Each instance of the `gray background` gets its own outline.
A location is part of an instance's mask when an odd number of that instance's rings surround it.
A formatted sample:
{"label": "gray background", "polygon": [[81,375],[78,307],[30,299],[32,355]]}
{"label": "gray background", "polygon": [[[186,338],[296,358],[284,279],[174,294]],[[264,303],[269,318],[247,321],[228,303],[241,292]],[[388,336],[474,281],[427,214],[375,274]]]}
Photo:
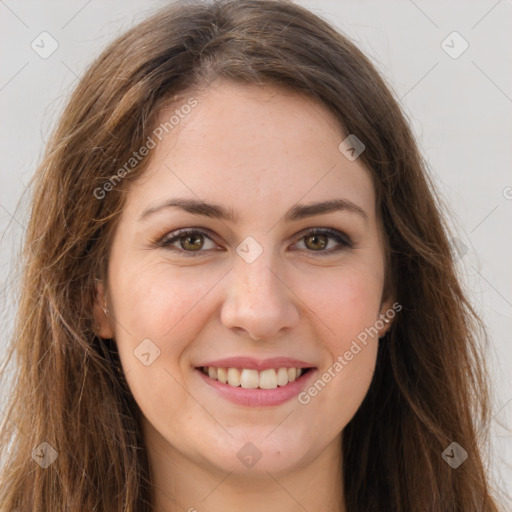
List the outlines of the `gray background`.
{"label": "gray background", "polygon": [[[510,429],[512,425],[512,345],[509,334],[512,330],[512,272],[510,263],[512,243],[512,137],[512,76],[510,69],[512,50],[512,0],[452,1],[401,0],[397,1],[303,1],[298,2],[334,23],[369,55],[403,105],[444,200],[451,210],[451,224],[454,230],[454,249],[459,255],[460,271],[475,306],[487,324],[491,342],[487,352],[494,390],[492,433],[492,466],[497,484],[512,494],[512,439]],[[123,0],[104,2],[97,0],[36,1],[0,0],[0,109],[1,115],[0,134],[1,176],[0,199],[0,313],[3,326],[0,347],[2,357],[11,331],[19,277],[12,269],[26,226],[28,195],[18,201],[40,158],[46,141],[70,92],[76,85],[84,69],[111,39],[166,2]],[[40,35],[45,30],[58,42],[58,49],[44,59],[31,47],[31,43],[42,45]],[[460,55],[465,42],[452,35],[456,30],[470,46]],[[50,40],[46,39],[45,50],[50,49]]]}

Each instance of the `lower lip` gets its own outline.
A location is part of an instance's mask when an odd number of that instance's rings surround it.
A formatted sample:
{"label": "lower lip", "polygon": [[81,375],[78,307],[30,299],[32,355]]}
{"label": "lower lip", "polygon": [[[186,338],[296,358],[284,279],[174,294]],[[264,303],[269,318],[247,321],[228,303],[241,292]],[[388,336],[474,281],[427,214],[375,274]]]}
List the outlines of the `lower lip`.
{"label": "lower lip", "polygon": [[240,386],[237,387],[222,383],[208,376],[200,369],[196,369],[206,384],[217,390],[222,397],[235,404],[240,405],[254,407],[274,406],[279,405],[295,397],[305,388],[307,383],[315,372],[312,368],[293,382],[291,382],[284,386],[266,390],[257,388],[247,389]]}

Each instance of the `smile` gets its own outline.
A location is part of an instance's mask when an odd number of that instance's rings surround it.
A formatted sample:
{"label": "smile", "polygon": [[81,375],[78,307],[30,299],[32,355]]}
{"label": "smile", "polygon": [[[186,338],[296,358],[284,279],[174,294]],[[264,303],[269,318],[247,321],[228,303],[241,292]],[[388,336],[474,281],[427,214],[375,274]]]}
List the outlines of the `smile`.
{"label": "smile", "polygon": [[205,384],[217,395],[236,405],[251,407],[260,407],[277,406],[297,397],[306,387],[316,372],[316,368],[269,368],[262,370],[243,368],[202,366],[196,368],[196,373]]}
{"label": "smile", "polygon": [[222,383],[235,387],[239,386],[245,389],[274,389],[279,386],[282,387],[294,381],[309,370],[309,368],[287,368],[283,367],[274,369],[273,368],[260,371],[253,369],[246,369],[214,367],[201,367],[201,371],[212,379],[216,380]]}

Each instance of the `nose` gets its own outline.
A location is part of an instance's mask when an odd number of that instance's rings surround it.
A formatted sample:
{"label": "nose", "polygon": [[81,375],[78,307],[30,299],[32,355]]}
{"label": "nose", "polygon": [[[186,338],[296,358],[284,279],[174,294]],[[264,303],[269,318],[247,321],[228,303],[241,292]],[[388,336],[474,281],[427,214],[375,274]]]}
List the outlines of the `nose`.
{"label": "nose", "polygon": [[248,263],[241,258],[236,259],[232,270],[229,274],[226,295],[221,312],[221,320],[224,326],[242,335],[249,336],[256,340],[270,340],[290,330],[298,324],[299,319],[298,298],[294,295],[292,283],[287,282],[286,278],[282,275],[273,255],[264,251],[254,262]]}

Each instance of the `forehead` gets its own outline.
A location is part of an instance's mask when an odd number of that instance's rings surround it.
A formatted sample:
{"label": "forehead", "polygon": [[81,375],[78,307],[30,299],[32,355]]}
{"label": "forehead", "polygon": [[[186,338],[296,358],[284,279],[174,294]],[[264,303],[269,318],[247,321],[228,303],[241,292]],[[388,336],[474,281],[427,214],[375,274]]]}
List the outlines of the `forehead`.
{"label": "forehead", "polygon": [[358,204],[371,214],[374,209],[374,192],[370,175],[359,160],[350,161],[339,151],[338,146],[346,137],[334,115],[321,103],[304,95],[277,86],[244,84],[224,80],[215,82],[202,93],[185,94],[159,113],[156,129],[160,129],[161,140],[156,139],[151,161],[138,186],[132,189],[131,202],[139,203],[151,199],[165,199],[170,195],[230,204],[237,211],[253,212],[263,206],[267,208],[288,207],[294,203],[345,197]]}

